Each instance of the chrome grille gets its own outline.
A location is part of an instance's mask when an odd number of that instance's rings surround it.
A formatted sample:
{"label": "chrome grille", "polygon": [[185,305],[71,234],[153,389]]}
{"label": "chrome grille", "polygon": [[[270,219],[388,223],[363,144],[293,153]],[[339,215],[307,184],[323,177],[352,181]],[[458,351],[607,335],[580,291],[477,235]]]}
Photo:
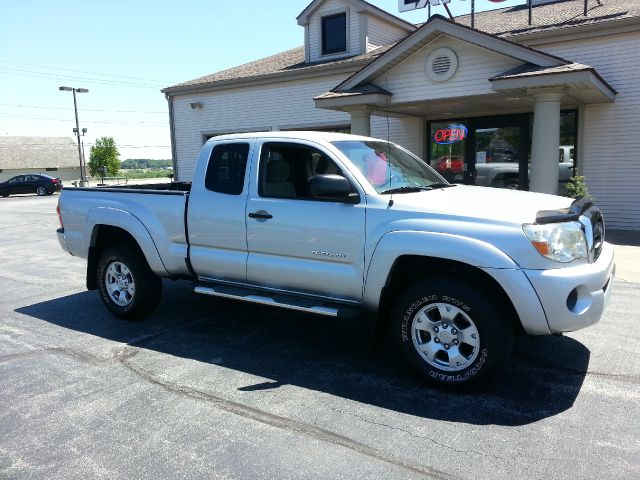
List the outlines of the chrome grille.
{"label": "chrome grille", "polygon": [[595,206],[591,206],[586,210],[584,211],[579,220],[582,223],[586,238],[589,251],[589,257],[591,262],[595,262],[600,255],[603,247],[605,236],[605,228],[603,218],[599,209]]}
{"label": "chrome grille", "polygon": [[590,219],[592,227],[593,235],[593,255],[594,261],[598,259],[603,247],[605,236],[605,229],[603,220],[600,211],[596,210]]}

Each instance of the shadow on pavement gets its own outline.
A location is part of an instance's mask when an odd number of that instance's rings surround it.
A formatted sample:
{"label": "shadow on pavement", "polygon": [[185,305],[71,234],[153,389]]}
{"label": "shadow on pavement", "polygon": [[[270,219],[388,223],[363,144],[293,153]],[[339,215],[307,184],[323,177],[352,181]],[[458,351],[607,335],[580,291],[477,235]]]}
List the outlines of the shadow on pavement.
{"label": "shadow on pavement", "polygon": [[511,367],[498,382],[475,394],[452,394],[427,387],[406,368],[393,348],[386,347],[378,354],[370,350],[370,325],[365,319],[350,321],[331,319],[278,309],[215,299],[193,294],[190,284],[164,281],[164,300],[154,315],[142,322],[133,323],[121,321],[108,314],[95,292],[84,292],[20,308],[17,312],[69,329],[159,352],[240,371],[269,379],[258,384],[241,386],[240,391],[268,390],[289,384],[420,417],[479,425],[492,424],[510,426],[524,425],[561,413],[572,406],[582,386],[590,358],[589,349],[569,337],[547,337],[523,339],[517,347]]}

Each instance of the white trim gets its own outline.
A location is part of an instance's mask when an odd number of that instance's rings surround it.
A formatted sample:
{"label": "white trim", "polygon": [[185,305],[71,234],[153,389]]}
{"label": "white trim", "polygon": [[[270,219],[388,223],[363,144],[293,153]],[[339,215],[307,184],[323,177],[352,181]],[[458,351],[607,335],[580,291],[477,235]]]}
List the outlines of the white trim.
{"label": "white trim", "polygon": [[368,15],[363,11],[358,12],[359,17],[360,39],[360,48],[359,53],[362,54],[367,52],[369,35],[368,34]]}
{"label": "white trim", "polygon": [[379,107],[388,107],[390,104],[390,96],[385,94],[377,93],[373,93],[371,94],[351,95],[342,97],[322,98],[314,99],[315,107],[323,109],[331,109],[342,110],[349,107],[374,106]]}
{"label": "white trim", "polygon": [[304,27],[304,49],[305,63],[310,63],[310,33],[309,26],[307,23]]}
{"label": "white trim", "polygon": [[492,81],[492,89],[497,92],[504,90],[515,89],[525,89],[563,85],[582,82],[589,83],[603,95],[603,102],[608,102],[610,103],[615,101],[615,93],[606,85],[591,71],[583,71],[556,73],[501,79],[496,79]]}

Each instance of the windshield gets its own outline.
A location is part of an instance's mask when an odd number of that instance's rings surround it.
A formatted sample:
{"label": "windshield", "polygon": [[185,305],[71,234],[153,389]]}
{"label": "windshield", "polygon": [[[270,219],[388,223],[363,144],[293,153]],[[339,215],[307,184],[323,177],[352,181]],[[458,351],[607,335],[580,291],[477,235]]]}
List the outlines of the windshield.
{"label": "windshield", "polygon": [[391,143],[382,141],[337,141],[332,142],[362,173],[376,190],[379,193],[386,193],[408,191],[421,188],[427,189],[432,185],[440,185],[447,184],[446,180],[419,158]]}

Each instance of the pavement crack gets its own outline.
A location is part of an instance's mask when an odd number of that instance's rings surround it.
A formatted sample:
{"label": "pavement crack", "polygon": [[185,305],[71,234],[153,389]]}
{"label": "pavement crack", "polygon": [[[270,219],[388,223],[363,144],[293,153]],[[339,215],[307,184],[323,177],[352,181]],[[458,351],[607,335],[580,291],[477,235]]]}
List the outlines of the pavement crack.
{"label": "pavement crack", "polygon": [[36,349],[13,354],[4,355],[0,357],[0,363],[7,363],[19,359],[31,357],[49,353],[65,355],[79,360],[85,363],[98,364],[110,359],[102,359],[94,356],[84,351],[66,347],[46,347],[48,348]]}
{"label": "pavement crack", "polygon": [[590,376],[598,378],[605,378],[623,383],[640,384],[640,377],[628,374],[620,374],[583,370],[574,369],[553,364],[542,358],[538,358],[531,356],[520,355],[519,359],[531,364],[527,369],[546,370],[553,370],[577,377],[583,377]]}
{"label": "pavement crack", "polygon": [[142,379],[167,391],[194,399],[211,402],[224,411],[277,428],[310,436],[321,441],[331,443],[407,470],[426,478],[437,479],[451,479],[456,477],[439,470],[419,465],[414,465],[383,451],[331,431],[315,426],[269,413],[201,390],[158,378],[148,371],[128,361],[136,354],[130,352],[135,348],[128,346],[117,353],[116,357],[120,364]]}
{"label": "pavement crack", "polygon": [[413,438],[430,442],[438,446],[459,454],[464,454],[473,453],[483,457],[490,457],[504,462],[504,458],[495,455],[491,455],[486,453],[468,449],[460,450],[446,444],[439,442],[433,438],[420,435],[401,427],[395,426],[380,422],[377,422],[366,418],[356,413],[346,412],[340,409],[329,407],[332,410],[342,414],[352,416],[361,420],[366,423],[379,426],[385,427],[389,429],[399,431],[408,434]]}

